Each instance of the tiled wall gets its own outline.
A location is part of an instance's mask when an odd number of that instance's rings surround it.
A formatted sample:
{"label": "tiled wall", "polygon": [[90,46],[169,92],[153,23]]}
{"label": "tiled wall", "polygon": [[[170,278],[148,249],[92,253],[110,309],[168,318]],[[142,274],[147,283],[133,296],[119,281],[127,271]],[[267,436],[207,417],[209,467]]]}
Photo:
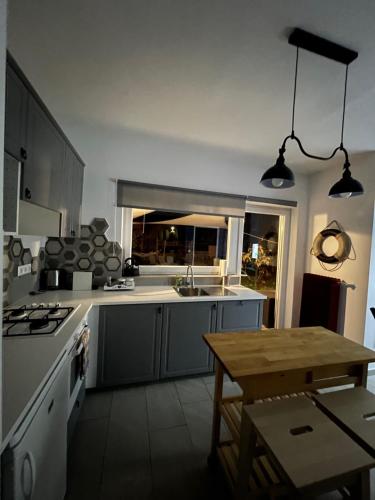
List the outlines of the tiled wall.
{"label": "tiled wall", "polygon": [[113,278],[119,278],[122,273],[122,247],[116,242],[109,242],[105,234],[109,226],[106,219],[97,218],[92,221],[92,224],[81,226],[81,238],[48,238],[45,248],[46,254],[46,268],[53,269],[64,269],[68,272],[79,271],[91,271],[93,274],[93,286],[103,286],[109,275]]}
{"label": "tiled wall", "polygon": [[[21,238],[9,236],[4,237],[3,279],[4,305],[11,303],[26,295],[32,290],[38,289],[39,285],[40,272],[43,268],[52,269],[63,269],[70,273],[74,271],[89,271],[93,273],[93,286],[103,286],[109,275],[113,278],[119,278],[122,273],[122,247],[116,242],[109,242],[105,234],[109,226],[107,221],[102,218],[95,218],[91,224],[81,226],[81,238],[48,238],[44,248],[39,249],[38,255],[32,256],[30,248],[24,248]],[[20,264],[32,264],[32,273],[21,277],[17,277],[17,269]]]}

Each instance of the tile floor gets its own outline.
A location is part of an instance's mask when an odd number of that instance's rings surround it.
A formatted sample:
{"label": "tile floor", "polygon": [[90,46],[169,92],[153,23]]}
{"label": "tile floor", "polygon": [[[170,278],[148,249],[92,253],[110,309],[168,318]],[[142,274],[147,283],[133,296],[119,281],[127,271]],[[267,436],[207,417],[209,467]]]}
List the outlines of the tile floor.
{"label": "tile floor", "polygon": [[[158,384],[88,393],[73,439],[68,461],[68,488],[66,500],[197,500],[213,498],[222,500],[230,498],[222,472],[209,470],[205,464],[210,444],[212,410],[213,376],[198,378],[192,378]],[[238,387],[227,379],[224,384],[226,395],[238,393]],[[318,497],[322,500],[341,498],[341,495],[332,494]],[[368,386],[375,393],[375,377],[370,377]],[[229,432],[224,428],[223,433]]]}

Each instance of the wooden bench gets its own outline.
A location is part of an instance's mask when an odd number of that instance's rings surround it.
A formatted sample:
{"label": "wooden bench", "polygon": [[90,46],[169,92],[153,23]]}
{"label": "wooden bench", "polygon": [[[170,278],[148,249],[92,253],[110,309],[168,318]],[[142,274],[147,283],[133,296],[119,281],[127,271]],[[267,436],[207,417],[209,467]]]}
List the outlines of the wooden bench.
{"label": "wooden bench", "polygon": [[375,460],[322,412],[315,405],[311,399],[303,396],[260,404],[244,405],[242,414],[243,426],[243,438],[240,443],[240,460],[238,464],[239,478],[236,485],[235,496],[239,499],[252,497],[248,487],[248,478],[251,474],[258,445],[264,448],[270,461],[288,488],[287,498],[307,498],[341,488],[347,496],[358,499],[370,499],[369,476],[369,469],[375,466]]}
{"label": "wooden bench", "polygon": [[375,395],[363,388],[359,387],[339,391],[316,395],[313,396],[317,406],[369,453],[375,458]]}

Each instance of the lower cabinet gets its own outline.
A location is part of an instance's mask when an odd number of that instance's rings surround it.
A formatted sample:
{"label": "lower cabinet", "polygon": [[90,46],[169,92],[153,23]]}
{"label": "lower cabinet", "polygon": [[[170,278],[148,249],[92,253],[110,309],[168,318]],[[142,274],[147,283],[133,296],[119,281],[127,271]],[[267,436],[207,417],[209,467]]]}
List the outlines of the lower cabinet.
{"label": "lower cabinet", "polygon": [[169,377],[203,373],[206,373],[213,370],[213,357],[202,337],[203,333],[215,332],[217,303],[215,302],[199,302],[197,303],[178,303],[168,304],[164,305],[163,322],[161,364],[161,368],[160,373],[161,377]]}
{"label": "lower cabinet", "polygon": [[262,324],[263,300],[241,300],[237,301],[224,301],[218,303],[218,310],[216,330],[218,332],[226,332],[242,330],[252,330],[261,329]]}
{"label": "lower cabinet", "polygon": [[158,304],[142,304],[140,305],[124,305],[102,306],[100,310],[99,330],[98,385],[105,386],[150,381],[159,379],[161,330],[162,326],[162,306]]}
{"label": "lower cabinet", "polygon": [[[262,308],[262,301],[212,301],[171,303],[165,304],[120,305],[100,306],[99,325],[97,380],[97,386],[108,386],[152,381],[164,378],[206,373],[213,371],[213,357],[202,337],[206,333],[257,329],[261,328]],[[93,365],[87,379],[89,387],[96,387],[92,380],[96,369]],[[91,359],[96,355],[94,342]]]}

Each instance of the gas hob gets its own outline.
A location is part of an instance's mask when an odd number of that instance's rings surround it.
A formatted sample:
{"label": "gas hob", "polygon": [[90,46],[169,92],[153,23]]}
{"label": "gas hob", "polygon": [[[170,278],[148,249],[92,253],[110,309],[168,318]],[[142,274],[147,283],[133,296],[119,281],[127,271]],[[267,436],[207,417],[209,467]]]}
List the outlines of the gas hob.
{"label": "gas hob", "polygon": [[52,303],[46,304],[45,303],[25,305],[15,308],[8,308],[3,311],[3,337],[54,335],[58,333],[59,328],[75,309],[74,307],[63,306],[59,303]]}

